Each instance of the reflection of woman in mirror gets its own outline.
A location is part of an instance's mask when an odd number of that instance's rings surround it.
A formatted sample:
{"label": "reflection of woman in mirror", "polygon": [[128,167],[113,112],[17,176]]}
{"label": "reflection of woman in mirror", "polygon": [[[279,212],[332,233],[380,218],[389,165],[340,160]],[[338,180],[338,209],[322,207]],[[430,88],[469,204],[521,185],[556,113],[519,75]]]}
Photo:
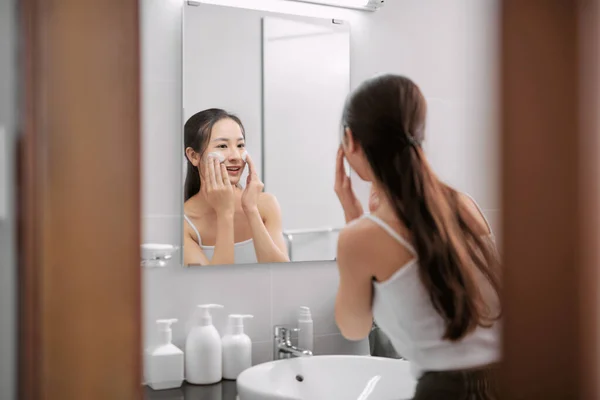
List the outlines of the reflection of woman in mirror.
{"label": "reflection of woman in mirror", "polygon": [[[443,183],[431,168],[421,146],[425,133],[426,102],[419,88],[409,78],[387,75],[364,82],[349,98],[343,116],[345,132],[337,161],[336,190],[350,224],[340,233],[338,245],[338,263],[340,283],[335,306],[336,321],[345,337],[356,340],[367,337],[374,321],[391,341],[397,352],[410,361],[419,378],[414,399],[497,399],[495,375],[500,358],[499,325],[500,307],[498,296],[500,285],[499,261],[490,227],[481,211],[472,199]],[[344,157],[361,179],[372,182],[377,203],[369,215],[365,215],[354,194],[343,164]]]}
{"label": "reflection of woman in mirror", "polygon": [[[184,193],[184,264],[213,265],[225,264],[283,262],[289,261],[282,232],[280,208],[275,197],[262,191],[264,186],[259,178],[251,156],[245,150],[245,133],[242,123],[237,117],[219,109],[208,109],[190,117],[184,127],[184,145],[187,162],[187,169]],[[246,165],[249,171],[245,189],[241,189],[240,180]]]}

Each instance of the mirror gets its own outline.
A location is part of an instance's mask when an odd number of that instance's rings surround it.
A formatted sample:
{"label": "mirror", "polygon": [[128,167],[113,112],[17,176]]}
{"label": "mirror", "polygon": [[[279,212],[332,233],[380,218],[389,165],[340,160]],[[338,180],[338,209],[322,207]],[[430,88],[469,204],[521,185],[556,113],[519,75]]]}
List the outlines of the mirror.
{"label": "mirror", "polygon": [[350,33],[348,24],[342,21],[292,16],[253,10],[197,3],[191,3],[184,7],[183,70],[184,139],[182,146],[184,169],[184,265],[244,264],[326,260],[335,259],[338,230],[344,225],[343,212],[333,190],[336,152],[339,145],[341,128],[340,121],[343,105],[350,88]]}

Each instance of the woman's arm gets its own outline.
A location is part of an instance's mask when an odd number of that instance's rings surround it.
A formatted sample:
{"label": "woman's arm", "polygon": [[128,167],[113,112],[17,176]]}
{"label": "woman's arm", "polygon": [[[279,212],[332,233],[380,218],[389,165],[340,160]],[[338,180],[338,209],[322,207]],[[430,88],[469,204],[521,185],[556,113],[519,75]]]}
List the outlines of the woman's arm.
{"label": "woman's arm", "polygon": [[206,256],[200,247],[188,233],[184,233],[184,265],[188,266],[189,265],[209,265],[210,263]]}
{"label": "woman's arm", "polygon": [[235,263],[234,250],[234,214],[217,214],[217,231],[216,240],[213,257],[210,263],[212,265],[230,265]]}
{"label": "woman's arm", "polygon": [[251,156],[247,153],[246,160],[249,170],[249,174],[247,179],[246,186],[242,194],[242,207],[247,218],[252,231],[253,239],[258,262],[262,263],[277,262],[288,262],[287,250],[282,235],[280,208],[275,197],[271,195],[262,192],[264,185],[257,174],[256,169]]}
{"label": "woman's arm", "polygon": [[368,250],[368,239],[359,223],[347,227],[341,231],[338,241],[338,252],[337,261],[340,277],[340,281],[335,306],[335,316],[336,322],[343,336],[350,340],[360,340],[366,338],[369,334],[373,325],[372,302],[373,298],[372,277],[367,266],[374,261]]}
{"label": "woman's arm", "polygon": [[203,266],[212,265],[229,265],[234,264],[234,234],[233,215],[226,214],[217,217],[217,235],[214,253],[212,260],[208,259],[197,242],[193,238],[191,229],[188,225],[187,221],[185,222],[184,237],[184,265],[199,265]]}
{"label": "woman's arm", "polygon": [[264,263],[275,262],[290,262],[289,258],[287,254],[287,248],[283,238],[280,207],[275,197],[272,194],[262,193],[257,208],[250,210],[245,210],[252,232],[257,258],[258,262]]}
{"label": "woman's arm", "polygon": [[235,263],[234,250],[234,215],[235,211],[234,192],[226,167],[214,158],[207,157],[206,162],[208,173],[201,188],[206,199],[210,206],[215,210],[217,217],[217,227],[216,242],[213,256],[210,265],[230,265]]}

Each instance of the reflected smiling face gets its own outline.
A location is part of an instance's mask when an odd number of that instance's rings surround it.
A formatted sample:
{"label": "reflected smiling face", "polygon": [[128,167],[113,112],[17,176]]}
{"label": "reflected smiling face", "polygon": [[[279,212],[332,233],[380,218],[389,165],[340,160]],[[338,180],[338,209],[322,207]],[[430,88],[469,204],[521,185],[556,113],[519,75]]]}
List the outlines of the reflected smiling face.
{"label": "reflected smiling face", "polygon": [[212,128],[210,138],[204,153],[206,157],[210,152],[221,154],[225,159],[223,163],[226,166],[231,184],[235,185],[239,183],[241,176],[246,164],[242,157],[245,150],[245,139],[241,127],[233,120],[228,117],[217,122]]}

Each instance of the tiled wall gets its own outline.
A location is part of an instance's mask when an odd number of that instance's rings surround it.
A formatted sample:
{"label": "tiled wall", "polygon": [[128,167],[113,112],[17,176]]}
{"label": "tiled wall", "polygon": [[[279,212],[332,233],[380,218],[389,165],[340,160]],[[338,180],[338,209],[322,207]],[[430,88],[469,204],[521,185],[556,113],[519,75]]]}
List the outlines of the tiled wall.
{"label": "tiled wall", "polygon": [[333,302],[338,280],[337,270],[331,266],[320,263],[309,263],[301,266],[290,265],[218,267],[145,271],[144,275],[146,330],[150,330],[150,338],[154,337],[153,320],[164,317],[177,318],[180,322],[173,327],[174,343],[184,349],[185,337],[199,316],[196,305],[216,302],[225,306],[224,310],[214,310],[213,322],[222,335],[225,331],[228,313],[253,314],[254,318],[245,322],[245,330],[254,343],[253,359],[255,363],[271,360],[272,330],[273,325],[288,324],[295,325],[298,306],[303,305],[310,307],[313,315],[315,338],[315,352],[321,354],[369,354],[368,342],[349,342],[342,339],[333,319]]}
{"label": "tiled wall", "polygon": [[[429,124],[426,148],[433,166],[445,180],[476,197],[495,226],[499,218],[497,158],[495,39],[497,0],[395,0],[376,13],[334,9],[278,0],[256,0],[251,3],[268,5],[272,11],[282,11],[283,4],[288,10],[312,16],[337,17],[351,22],[351,82],[354,87],[365,79],[380,73],[394,72],[407,75],[419,84],[429,100]],[[294,322],[296,308],[301,305],[311,306],[314,314],[317,352],[358,353],[366,351],[366,343],[358,344],[345,341],[338,333],[333,320],[333,303],[338,280],[335,262],[315,262],[284,265],[263,265],[239,267],[182,268],[177,266],[168,269],[144,271],[144,311],[145,345],[153,342],[155,318],[175,317],[181,319],[174,332],[175,342],[182,346],[195,304],[209,302],[221,303],[228,308],[215,313],[215,322],[222,330],[226,313],[239,312],[255,314],[255,319],[247,323],[247,330],[255,342],[255,362],[268,359],[270,352],[270,332],[274,324]],[[181,139],[179,129],[181,122],[181,0],[140,0],[142,9],[143,105],[144,241],[176,243],[180,241],[181,223],[178,215],[181,209]],[[356,181],[355,189],[366,204],[369,186]],[[247,3],[251,0],[212,0],[223,3]]]}

